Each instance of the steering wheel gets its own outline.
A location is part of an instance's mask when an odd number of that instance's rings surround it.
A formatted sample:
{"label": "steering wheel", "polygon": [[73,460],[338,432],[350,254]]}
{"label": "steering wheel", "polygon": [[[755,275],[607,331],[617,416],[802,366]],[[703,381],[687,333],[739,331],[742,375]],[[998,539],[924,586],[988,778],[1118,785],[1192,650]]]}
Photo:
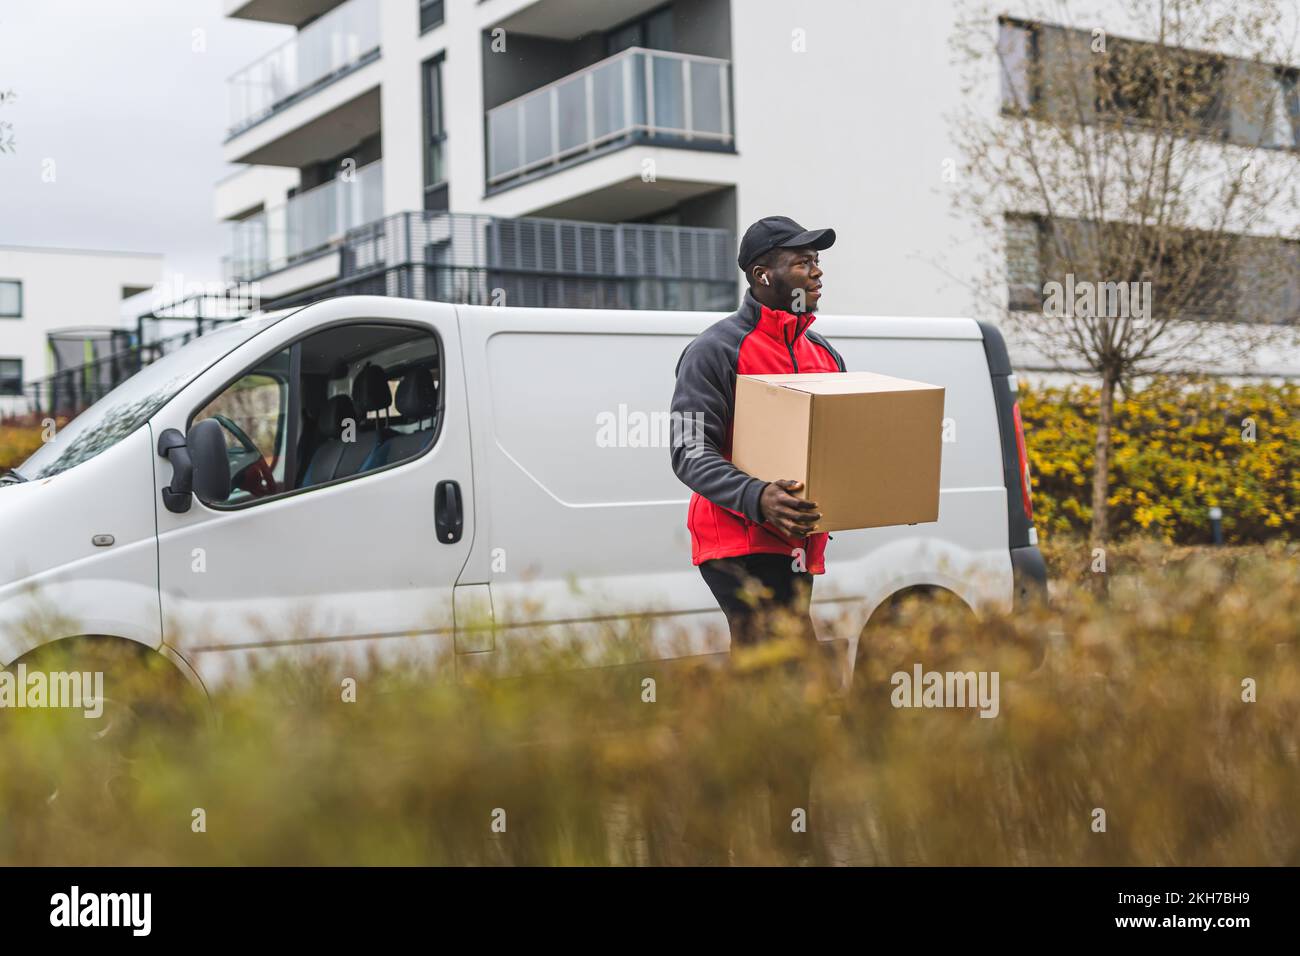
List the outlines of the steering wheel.
{"label": "steering wheel", "polygon": [[237,487],[256,497],[262,497],[276,493],[280,490],[271,468],[260,455],[252,461],[236,475],[232,477],[232,487]]}
{"label": "steering wheel", "polygon": [[256,445],[237,423],[227,416],[216,412],[212,417],[236,438],[246,452],[258,451]]}
{"label": "steering wheel", "polygon": [[238,441],[243,449],[230,455],[231,485],[255,497],[262,497],[276,493],[280,490],[271,468],[256,445],[243,429],[227,416],[220,414],[211,416]]}

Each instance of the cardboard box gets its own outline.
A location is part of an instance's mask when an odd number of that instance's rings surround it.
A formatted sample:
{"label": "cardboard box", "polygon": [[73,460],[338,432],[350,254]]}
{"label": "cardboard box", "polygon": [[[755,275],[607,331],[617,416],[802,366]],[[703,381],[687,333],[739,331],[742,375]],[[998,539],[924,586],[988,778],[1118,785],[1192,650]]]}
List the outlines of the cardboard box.
{"label": "cardboard box", "polygon": [[823,516],[816,530],[831,531],[938,521],[944,387],[867,372],[737,375],[731,458],[736,467],[762,480],[795,479],[805,483],[802,496],[817,503]]}

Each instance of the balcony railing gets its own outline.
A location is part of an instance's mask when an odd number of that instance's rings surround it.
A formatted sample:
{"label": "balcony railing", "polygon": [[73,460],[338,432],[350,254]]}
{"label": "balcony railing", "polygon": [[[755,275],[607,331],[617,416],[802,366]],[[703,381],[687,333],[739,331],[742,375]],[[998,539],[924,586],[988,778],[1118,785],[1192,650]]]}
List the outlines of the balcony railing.
{"label": "balcony railing", "polygon": [[24,385],[22,396],[0,400],[0,415],[74,416],[147,364],[193,339],[255,310],[280,309],[342,295],[384,295],[469,304],[498,304],[533,307],[728,311],[735,308],[738,294],[734,235],[723,229],[631,223],[607,223],[535,218],[506,219],[488,215],[421,211],[378,217],[348,232],[341,244],[340,279],[325,285],[263,301],[256,286],[231,285],[222,293],[203,292],[157,308],[139,318],[135,333],[123,332],[106,353],[86,364],[62,367],[51,377]]}
{"label": "balcony railing", "polygon": [[379,49],[379,0],[349,0],[299,31],[294,37],[231,77],[228,83],[230,102],[230,132],[232,136],[248,128],[333,78],[372,59]]}
{"label": "balcony railing", "polygon": [[236,282],[254,279],[337,245],[348,230],[382,217],[383,181],[382,161],[377,161],[291,197],[283,204],[231,224],[231,253],[226,260],[226,280]]}
{"label": "balcony railing", "polygon": [[[20,394],[8,400],[0,398],[0,421],[8,417],[21,419],[51,417],[58,419],[75,417],[145,366],[200,336],[228,322],[248,315],[258,307],[242,286],[227,296],[199,295],[164,308],[162,316],[140,316],[135,333],[127,329],[113,329],[107,338],[108,348],[95,348],[93,360],[75,365],[59,361],[57,347],[54,373],[42,379],[25,383]],[[165,336],[147,334],[146,323],[163,322],[183,326],[183,331]],[[184,321],[170,316],[181,311],[190,313]],[[215,302],[219,317],[205,315]],[[50,340],[55,339],[60,333],[51,333]]]}
{"label": "balcony railing", "polygon": [[568,308],[726,310],[734,308],[738,297],[733,235],[725,229],[629,223],[607,223],[537,218],[507,219],[483,214],[427,212],[394,214],[351,231],[343,244],[340,279],[330,286],[268,302],[267,308],[293,307],[319,298],[349,294],[373,294],[462,303]]}
{"label": "balcony railing", "polygon": [[732,143],[729,62],[725,60],[634,47],[487,111],[488,184],[492,187],[600,150],[640,138],[667,145],[724,147]]}

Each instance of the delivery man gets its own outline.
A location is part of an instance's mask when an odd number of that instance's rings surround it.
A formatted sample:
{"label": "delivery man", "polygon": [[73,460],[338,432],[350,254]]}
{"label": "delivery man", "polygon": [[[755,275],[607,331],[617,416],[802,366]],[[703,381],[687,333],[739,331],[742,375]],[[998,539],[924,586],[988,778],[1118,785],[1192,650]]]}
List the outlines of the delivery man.
{"label": "delivery man", "polygon": [[[823,573],[827,534],[812,531],[821,516],[816,503],[796,497],[803,483],[788,479],[766,482],[743,472],[729,461],[736,375],[846,371],[842,356],[811,327],[823,292],[819,253],[835,242],[834,229],[806,230],[788,217],[774,216],[757,221],[746,230],[739,247],[738,263],[749,285],[739,309],[698,335],[679,357],[672,408],[674,421],[695,423],[691,429],[680,428],[671,453],[674,472],[692,490],[687,521],[692,543],[692,558],[727,617],[732,647],[751,645],[775,635],[777,620],[795,623],[803,641],[816,642],[810,607],[813,575]],[[809,820],[811,761],[799,766],[784,765],[769,776],[769,820],[774,843],[786,849],[810,854],[807,830],[794,831],[792,815]],[[726,851],[715,835],[689,821],[685,839],[720,860]]]}
{"label": "delivery man", "polygon": [[[739,309],[698,335],[679,357],[672,407],[674,421],[697,422],[701,427],[680,430],[686,440],[672,442],[672,462],[675,473],[692,490],[687,521],[692,543],[692,557],[727,618],[733,647],[754,644],[767,635],[766,621],[774,609],[791,610],[801,623],[806,640],[816,640],[809,609],[813,575],[824,573],[824,553],[828,535],[812,531],[821,516],[816,503],[796,497],[803,483],[787,479],[767,483],[743,472],[729,461],[736,375],[846,371],[842,357],[821,335],[811,329],[821,297],[822,277],[818,253],[835,243],[834,229],[807,230],[786,216],[773,216],[758,220],[747,229],[739,245],[738,263],[749,285]],[[752,583],[760,584],[757,604],[745,600],[742,593]]]}

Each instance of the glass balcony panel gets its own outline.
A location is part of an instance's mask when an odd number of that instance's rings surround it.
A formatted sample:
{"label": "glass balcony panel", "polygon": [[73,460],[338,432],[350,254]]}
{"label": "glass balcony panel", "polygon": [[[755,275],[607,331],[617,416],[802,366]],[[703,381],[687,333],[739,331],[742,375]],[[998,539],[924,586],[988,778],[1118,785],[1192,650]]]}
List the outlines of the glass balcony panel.
{"label": "glass balcony panel", "polygon": [[669,132],[679,131],[685,129],[685,118],[682,73],[682,61],[657,56],[650,58],[652,73],[654,114],[650,124],[654,129]]}
{"label": "glass balcony panel", "polygon": [[598,140],[614,132],[624,129],[628,124],[624,112],[624,63],[622,59],[617,59],[592,71],[593,85],[593,138]]}
{"label": "glass balcony panel", "polygon": [[381,219],[383,212],[383,188],[382,161],[377,161],[291,197],[283,204],[231,224],[230,269],[234,280],[247,280],[284,267],[302,258],[337,245],[348,230]]}
{"label": "glass balcony panel", "polygon": [[520,107],[516,105],[494,111],[489,114],[488,133],[489,137],[490,177],[496,177],[523,166],[522,145],[519,136],[518,112]]}
{"label": "glass balcony panel", "polygon": [[692,63],[690,73],[690,87],[692,122],[691,127],[693,131],[700,131],[721,135],[724,130],[724,101],[723,92],[726,74],[722,64],[704,63]]}
{"label": "glass balcony panel", "polygon": [[349,0],[305,27],[289,40],[232,76],[228,82],[231,131],[238,132],[279,109],[290,99],[342,70],[359,62],[379,46],[379,0]]}
{"label": "glass balcony panel", "polygon": [[567,152],[586,143],[588,139],[587,99],[586,90],[587,80],[586,75],[582,74],[558,84],[556,88],[558,111],[558,148],[561,153]]}
{"label": "glass balcony panel", "polygon": [[548,90],[547,95],[535,97],[525,101],[523,105],[524,119],[524,162],[526,166],[543,160],[553,155],[551,104],[551,98]]}
{"label": "glass balcony panel", "polygon": [[641,131],[658,139],[681,143],[698,138],[705,142],[725,143],[730,141],[729,101],[726,91],[729,65],[726,61],[662,51],[630,48],[576,73],[492,109],[487,114],[488,184],[498,184]]}

